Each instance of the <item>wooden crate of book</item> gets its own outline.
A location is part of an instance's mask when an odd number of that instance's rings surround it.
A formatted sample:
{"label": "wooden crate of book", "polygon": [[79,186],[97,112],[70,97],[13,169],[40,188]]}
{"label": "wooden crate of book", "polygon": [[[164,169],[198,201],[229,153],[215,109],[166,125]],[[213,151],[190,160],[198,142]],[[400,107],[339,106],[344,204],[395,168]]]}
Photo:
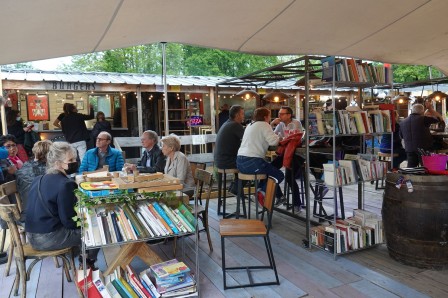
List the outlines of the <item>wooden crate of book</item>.
{"label": "wooden crate of book", "polygon": [[112,181],[117,185],[119,189],[126,189],[135,188],[139,189],[139,192],[151,192],[160,191],[179,190],[183,188],[182,183],[181,185],[180,180],[164,173],[163,176],[159,176],[159,178],[151,180],[141,181],[136,181],[132,179],[128,179],[124,177],[113,178]]}

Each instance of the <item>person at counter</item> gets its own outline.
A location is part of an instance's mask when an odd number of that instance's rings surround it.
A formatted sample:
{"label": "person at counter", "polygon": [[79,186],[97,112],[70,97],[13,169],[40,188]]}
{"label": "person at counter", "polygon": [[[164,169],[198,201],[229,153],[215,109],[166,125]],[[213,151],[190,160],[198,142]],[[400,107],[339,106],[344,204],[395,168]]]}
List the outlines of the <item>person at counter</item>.
{"label": "person at counter", "polygon": [[[65,116],[65,112],[64,112],[60,114],[59,115],[55,121],[54,120],[53,125],[57,128],[61,129],[61,122],[62,120]],[[69,109],[72,104],[70,103],[64,103],[63,107],[63,111],[65,111]],[[76,106],[75,109],[77,112]]]}
{"label": "person at counter", "polygon": [[[270,125],[270,112],[267,108],[261,107],[254,110],[253,122],[246,127],[243,137],[240,149],[238,150],[237,161],[237,168],[241,173],[250,174],[266,174],[275,178],[279,184],[283,181],[284,175],[282,171],[266,161],[264,157],[269,146],[277,146],[279,142],[279,136],[275,134]],[[266,185],[265,181],[261,181],[259,185],[260,189],[257,192],[257,198],[260,203],[264,201],[265,191]],[[277,184],[277,190],[279,187]]]}
{"label": "person at counter", "polygon": [[73,104],[64,105],[64,111],[65,115],[61,122],[62,130],[63,133],[67,142],[69,142],[73,148],[77,151],[79,159],[82,161],[87,149],[87,145],[86,141],[90,138],[90,134],[86,127],[85,120],[90,120],[94,118],[94,113],[93,106],[90,105],[90,114],[88,115],[78,113],[76,108]]}
{"label": "person at counter", "polygon": [[112,137],[108,132],[101,132],[96,139],[96,148],[88,150],[84,156],[84,157],[79,168],[79,173],[86,172],[94,171],[103,168],[104,164],[109,166],[109,171],[119,171],[123,168],[124,162],[121,151],[118,150],[110,146]]}
{"label": "person at counter", "polygon": [[140,173],[149,173],[164,172],[165,167],[166,159],[158,145],[159,138],[156,132],[151,130],[147,130],[142,134],[141,139],[141,143],[144,150],[142,158],[137,165],[129,164],[125,164],[125,168],[128,172],[130,170],[133,171],[137,169]]}
{"label": "person at counter", "polygon": [[400,123],[400,136],[404,141],[404,145],[407,157],[407,167],[417,167],[419,164],[419,158],[418,149],[429,150],[433,150],[433,140],[429,128],[431,124],[439,122],[436,118],[424,116],[424,107],[420,104],[416,104],[412,106],[410,115]]}
{"label": "person at counter", "polygon": [[[91,132],[91,138],[95,143],[99,134],[104,131],[110,133],[108,134],[112,135],[112,130],[110,122],[106,120],[105,114],[101,111],[99,111],[96,116],[96,120],[97,120]],[[113,141],[111,141],[111,146],[113,146]]]}
{"label": "person at counter", "polygon": [[[244,128],[242,124],[244,121],[245,116],[243,107],[239,105],[232,105],[229,112],[229,120],[224,123],[217,133],[214,154],[214,162],[216,167],[220,169],[233,169],[237,168],[236,162],[238,151],[239,150],[244,133]],[[230,193],[237,194],[238,179],[236,174],[235,178],[229,189]]]}
{"label": "person at counter", "polygon": [[25,142],[25,134],[31,131],[31,126],[24,127],[22,119],[21,119],[19,111],[15,110],[9,110],[6,115],[6,120],[8,132],[11,135],[15,136],[16,140],[15,140],[17,147],[17,156],[24,162],[28,160],[28,155],[26,151],[24,146]]}
{"label": "person at counter", "polygon": [[433,102],[431,98],[426,98],[424,103],[426,109],[424,113],[424,116],[432,117],[437,119],[441,122],[444,121],[444,120],[441,114],[434,109]]}
{"label": "person at counter", "polygon": [[395,126],[395,130],[393,133],[393,148],[392,145],[392,134],[383,134],[380,143],[380,153],[391,153],[391,150],[393,150],[393,155],[398,154],[398,156],[392,158],[392,168],[397,169],[403,161],[407,160],[407,156],[405,151],[402,145],[402,140],[400,136],[400,132],[401,128],[398,122],[398,114],[395,110],[395,120],[396,118]]}

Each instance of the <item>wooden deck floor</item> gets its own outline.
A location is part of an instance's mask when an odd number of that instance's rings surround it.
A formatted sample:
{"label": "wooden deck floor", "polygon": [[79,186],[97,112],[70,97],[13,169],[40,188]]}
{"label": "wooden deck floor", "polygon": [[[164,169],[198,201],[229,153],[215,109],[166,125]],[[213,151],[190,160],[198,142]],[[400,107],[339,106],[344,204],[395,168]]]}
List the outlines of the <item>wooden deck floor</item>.
{"label": "wooden deck floor", "polygon": [[[448,271],[425,270],[403,265],[390,258],[385,245],[338,257],[335,261],[332,255],[319,250],[308,250],[301,246],[305,233],[305,226],[302,221],[277,212],[274,216],[271,240],[280,277],[280,285],[230,290],[223,291],[221,264],[221,250],[218,229],[219,219],[216,213],[216,200],[212,200],[210,210],[210,222],[214,251],[210,254],[205,234],[201,234],[199,255],[200,265],[200,285],[201,297],[378,297],[448,297]],[[66,282],[61,269],[55,268],[53,261],[50,259],[38,264],[34,269],[27,287],[28,297],[78,297],[74,284]],[[249,262],[253,264],[263,264],[267,262],[262,241],[252,239],[238,238],[227,242],[226,251],[227,262],[234,265]],[[372,186],[366,185],[366,209],[377,212],[381,211],[382,191],[374,191]],[[10,276],[4,277],[4,265],[0,265],[0,297],[15,297],[11,294],[15,268]],[[113,247],[100,252],[98,265],[103,271],[116,254],[119,248]],[[153,249],[164,259],[172,258],[172,240],[166,244],[154,245]],[[344,198],[347,211],[356,206],[356,189],[344,189]],[[194,253],[188,244],[192,244],[191,239],[184,239],[184,260],[193,267]],[[228,276],[229,283],[236,283],[247,278],[244,273],[236,273]],[[145,269],[143,263],[135,258],[133,265],[137,271]],[[271,274],[260,273],[255,274],[255,278],[261,280],[271,278]],[[234,201],[230,198],[228,209],[232,210]]]}

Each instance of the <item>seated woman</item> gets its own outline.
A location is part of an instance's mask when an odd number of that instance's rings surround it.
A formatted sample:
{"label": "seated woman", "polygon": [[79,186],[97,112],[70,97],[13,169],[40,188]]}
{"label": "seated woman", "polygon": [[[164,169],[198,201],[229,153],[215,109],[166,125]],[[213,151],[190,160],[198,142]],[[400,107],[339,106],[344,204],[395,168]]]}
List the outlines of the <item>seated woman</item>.
{"label": "seated woman", "polygon": [[23,207],[22,208],[22,212],[21,221],[24,221],[26,217],[26,208],[28,200],[28,195],[31,184],[36,176],[44,175],[46,170],[47,154],[52,144],[52,142],[48,140],[43,140],[45,141],[40,141],[34,144],[32,151],[34,156],[34,160],[26,162],[21,169],[16,172],[16,176],[17,188],[21,198]]}
{"label": "seated woman", "polygon": [[0,137],[0,147],[4,147],[8,152],[8,157],[0,161],[2,171],[4,179],[3,183],[10,181],[15,180],[16,176],[16,171],[23,167],[24,161],[19,158],[17,154],[18,154],[18,149],[16,139],[13,135],[8,134]]}
{"label": "seated woman", "polygon": [[[265,155],[269,146],[277,146],[279,142],[279,136],[274,133],[270,125],[270,111],[264,107],[258,108],[254,111],[253,122],[246,127],[237,157],[237,168],[241,173],[250,174],[266,174],[277,179],[279,185],[284,179],[284,175],[282,171],[270,163],[265,160]],[[264,201],[265,181],[262,181],[259,185],[260,189],[258,191],[257,196],[260,203]]]}
{"label": "seated woman", "polygon": [[168,135],[170,136],[163,137],[161,141],[162,143],[162,153],[167,157],[165,166],[164,173],[172,176],[179,179],[183,186],[183,192],[191,198],[193,196],[194,192],[195,185],[190,164],[187,158],[183,153],[179,151],[181,147],[180,140],[177,136],[173,135]]}
{"label": "seated woman", "polygon": [[[47,156],[47,174],[35,178],[31,185],[28,197],[25,226],[27,237],[32,247],[37,250],[56,250],[71,247],[75,247],[79,248],[81,244],[81,231],[76,225],[72,218],[76,215],[74,208],[77,199],[74,194],[77,184],[68,178],[69,175],[77,172],[78,166],[76,159],[77,155],[75,150],[66,142],[55,142],[51,146]],[[88,265],[92,267],[95,261],[98,250],[88,250],[89,257],[87,260]]]}

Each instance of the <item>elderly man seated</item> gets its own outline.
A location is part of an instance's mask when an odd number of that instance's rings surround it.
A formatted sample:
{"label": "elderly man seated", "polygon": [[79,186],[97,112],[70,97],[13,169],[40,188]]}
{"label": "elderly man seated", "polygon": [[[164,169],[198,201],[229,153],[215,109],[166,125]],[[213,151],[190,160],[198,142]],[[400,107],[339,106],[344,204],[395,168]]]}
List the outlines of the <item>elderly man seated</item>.
{"label": "elderly man seated", "polygon": [[110,147],[112,136],[107,132],[102,131],[96,139],[96,148],[88,150],[84,156],[79,169],[80,173],[88,171],[94,171],[103,168],[104,164],[109,166],[109,171],[121,171],[123,167],[124,163],[121,151]]}
{"label": "elderly man seated", "polygon": [[129,164],[125,164],[126,170],[137,170],[142,173],[149,173],[164,172],[166,158],[163,154],[159,146],[158,147],[159,138],[156,132],[151,130],[147,130],[142,134],[141,139],[141,143],[144,150],[141,160],[139,161],[137,165]]}

